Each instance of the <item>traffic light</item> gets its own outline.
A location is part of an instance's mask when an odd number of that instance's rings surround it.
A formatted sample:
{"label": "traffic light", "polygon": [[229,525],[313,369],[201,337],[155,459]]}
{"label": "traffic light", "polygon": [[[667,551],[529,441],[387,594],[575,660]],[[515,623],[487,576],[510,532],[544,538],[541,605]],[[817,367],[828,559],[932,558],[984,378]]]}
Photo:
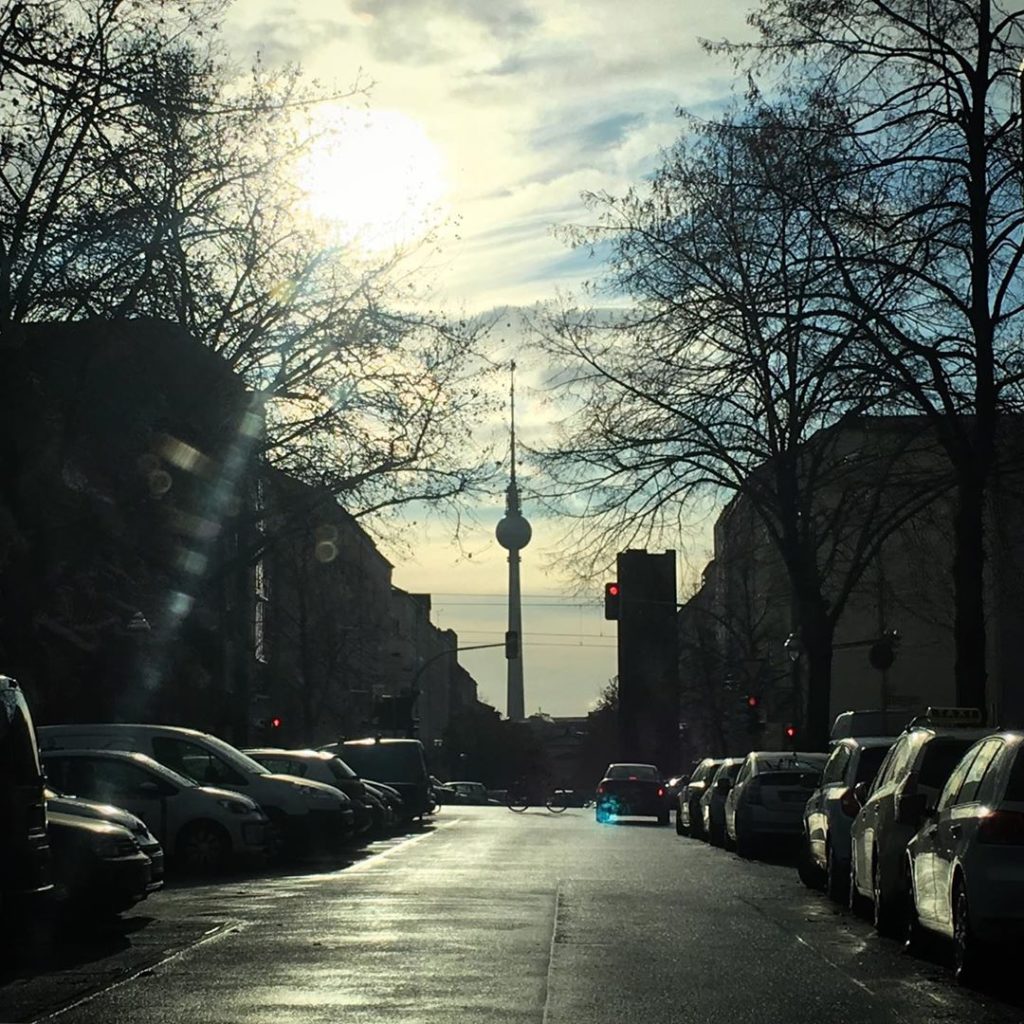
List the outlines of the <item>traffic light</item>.
{"label": "traffic light", "polygon": [[795,747],[796,740],[798,735],[798,728],[794,725],[790,724],[785,727],[784,732],[786,739]]}
{"label": "traffic light", "polygon": [[604,616],[606,620],[619,620],[620,588],[618,582],[609,582],[604,585]]}
{"label": "traffic light", "polygon": [[747,720],[747,730],[751,733],[756,733],[760,731],[762,727],[761,718],[760,697],[752,694],[746,697],[745,701]]}
{"label": "traffic light", "polygon": [[520,647],[519,632],[510,630],[505,632],[505,655],[506,659],[511,660],[517,659],[520,654]]}
{"label": "traffic light", "polygon": [[272,730],[277,730],[281,728],[283,723],[281,717],[275,716],[270,718],[268,724]]}

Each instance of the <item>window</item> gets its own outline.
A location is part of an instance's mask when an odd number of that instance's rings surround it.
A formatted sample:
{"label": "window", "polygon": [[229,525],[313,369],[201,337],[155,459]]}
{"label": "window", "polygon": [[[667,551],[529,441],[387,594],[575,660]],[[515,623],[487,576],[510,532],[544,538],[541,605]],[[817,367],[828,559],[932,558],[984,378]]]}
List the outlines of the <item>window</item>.
{"label": "window", "polygon": [[245,785],[247,780],[231,766],[204,747],[190,741],[158,736],[153,739],[154,757],[179,773],[204,785],[214,785],[225,784],[233,786]]}
{"label": "window", "polygon": [[909,737],[905,737],[897,741],[889,751],[880,768],[871,788],[872,793],[887,785],[893,778],[896,766],[901,757],[905,759]]}
{"label": "window", "polygon": [[923,757],[920,760],[919,785],[930,787],[936,790],[942,789],[968,749],[974,744],[973,740],[948,737],[937,737],[925,746]]}
{"label": "window", "polygon": [[823,771],[821,781],[822,786],[837,784],[844,780],[846,769],[852,755],[850,748],[845,745],[839,745],[830,756]]}
{"label": "window", "polygon": [[889,749],[885,747],[865,747],[860,749],[859,756],[857,760],[854,784],[862,782],[871,782],[877,774]]}
{"label": "window", "polygon": [[749,780],[752,774],[752,761],[748,758],[743,763],[736,780],[737,785],[744,783]]}
{"label": "window", "polygon": [[942,811],[952,804],[973,761],[973,757],[964,756],[947,780],[937,803],[937,810]]}
{"label": "window", "polygon": [[1024,744],[1018,743],[1016,747],[1016,751],[1003,799],[1012,802],[1024,802],[1024,757],[1022,751]]}
{"label": "window", "polygon": [[977,754],[973,759],[966,774],[963,784],[953,801],[957,805],[971,803],[975,801],[985,775],[993,763],[1003,745],[997,738],[983,743]]}

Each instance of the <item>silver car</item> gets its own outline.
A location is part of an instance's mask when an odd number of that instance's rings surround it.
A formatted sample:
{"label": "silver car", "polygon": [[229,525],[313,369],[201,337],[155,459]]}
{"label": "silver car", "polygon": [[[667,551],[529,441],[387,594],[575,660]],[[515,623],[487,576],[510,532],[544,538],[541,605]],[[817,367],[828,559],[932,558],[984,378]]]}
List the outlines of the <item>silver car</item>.
{"label": "silver car", "polygon": [[871,784],[896,736],[883,737],[844,738],[836,743],[824,767],[820,784],[811,796],[804,809],[804,826],[799,864],[801,877],[805,883],[817,887],[823,880],[829,896],[839,902],[846,902],[850,867],[851,826],[861,807],[853,791],[858,784]]}
{"label": "silver car", "polygon": [[803,826],[803,811],[811,792],[817,787],[827,754],[781,751],[755,751],[747,755],[725,802],[725,819],[727,839],[741,856],[752,856],[757,844],[766,839],[799,836]]}
{"label": "silver car", "polygon": [[913,897],[909,936],[912,945],[923,928],[953,940],[956,979],[969,984],[983,976],[993,944],[1024,939],[1024,731],[994,734],[970,747],[945,783],[935,810],[907,846],[907,859]]}

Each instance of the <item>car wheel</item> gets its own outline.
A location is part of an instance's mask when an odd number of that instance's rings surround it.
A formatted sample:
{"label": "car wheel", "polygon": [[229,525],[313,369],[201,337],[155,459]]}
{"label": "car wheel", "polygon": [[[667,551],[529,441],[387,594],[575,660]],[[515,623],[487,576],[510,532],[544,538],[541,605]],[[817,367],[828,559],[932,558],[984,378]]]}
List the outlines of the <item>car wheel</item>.
{"label": "car wheel", "polygon": [[736,852],[741,858],[748,859],[754,857],[754,846],[752,840],[743,832],[737,826],[735,845]]}
{"label": "car wheel", "polygon": [[841,904],[846,902],[847,893],[850,880],[850,869],[838,861],[830,842],[827,842],[826,849],[825,887],[829,898]]}
{"label": "car wheel", "polygon": [[677,806],[675,813],[675,830],[677,835],[682,836],[686,834],[683,824],[681,812]]}
{"label": "car wheel", "polygon": [[851,861],[848,884],[848,905],[849,909],[855,916],[863,918],[867,917],[868,906],[869,902],[858,890],[856,885],[855,868],[853,861]]}
{"label": "car wheel", "polygon": [[699,806],[695,807],[692,803],[689,809],[689,833],[692,838],[704,839],[703,830],[703,823]]}
{"label": "car wheel", "polygon": [[658,824],[661,826],[667,826],[670,821],[670,813],[667,809],[663,811],[658,814]]}
{"label": "car wheel", "polygon": [[967,894],[962,881],[958,879],[953,894],[953,937],[954,975],[958,983],[967,986],[975,986],[984,979],[985,953],[971,928]]}
{"label": "car wheel", "polygon": [[193,822],[181,831],[177,842],[176,851],[184,867],[190,871],[201,872],[217,871],[223,868],[230,853],[230,839],[219,826],[212,822]]}
{"label": "car wheel", "polygon": [[891,900],[886,900],[883,895],[879,866],[878,852],[875,853],[872,878],[873,912],[873,923],[876,931],[881,935],[889,937],[899,937],[902,931],[903,899]]}
{"label": "car wheel", "polygon": [[820,889],[822,884],[821,871],[813,861],[806,836],[802,836],[797,865],[798,875],[802,883],[806,886],[813,889]]}

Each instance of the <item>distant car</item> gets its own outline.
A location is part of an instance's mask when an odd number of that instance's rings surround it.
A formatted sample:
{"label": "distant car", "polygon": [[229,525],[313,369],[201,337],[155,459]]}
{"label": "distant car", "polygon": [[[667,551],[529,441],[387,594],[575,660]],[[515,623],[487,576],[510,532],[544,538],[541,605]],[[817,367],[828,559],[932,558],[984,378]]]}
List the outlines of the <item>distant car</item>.
{"label": "distant car", "polygon": [[464,802],[460,796],[455,790],[432,775],[428,778],[432,794],[437,804],[441,806],[456,804]]}
{"label": "distant car", "polygon": [[373,813],[366,799],[366,788],[354,770],[335,754],[327,751],[309,749],[252,748],[242,751],[271,771],[305,779],[309,779],[335,787],[349,798],[354,816],[354,831],[361,834],[373,825]]}
{"label": "distant car", "polygon": [[759,843],[767,839],[798,838],[803,826],[803,810],[812,791],[818,786],[827,754],[781,751],[755,751],[747,755],[726,798],[724,814],[728,841],[741,856],[751,856]]}
{"label": "distant car", "polygon": [[702,835],[711,846],[725,846],[725,800],[743,764],[743,758],[727,758],[716,769],[700,800]]}
{"label": "distant car", "polygon": [[160,843],[141,819],[123,808],[108,804],[95,802],[59,792],[47,786],[46,797],[48,814],[55,812],[101,821],[120,826],[130,832],[141,850],[149,859],[151,864],[150,879],[144,891],[147,895],[162,888],[164,879],[164,852]]}
{"label": "distant car", "polygon": [[912,885],[912,916],[908,933],[913,944],[922,928],[953,940],[956,979],[970,985],[984,976],[993,952],[999,945],[1024,940],[1024,731],[1011,731],[990,736],[970,746],[946,782],[933,812],[907,846],[908,872]]}
{"label": "distant car", "polygon": [[490,803],[486,787],[483,783],[470,781],[449,781],[446,785],[458,794],[461,803],[473,805],[486,805]]}
{"label": "distant car", "polygon": [[889,750],[869,790],[864,784],[858,784],[857,794],[863,805],[854,820],[851,833],[850,907],[856,911],[869,904],[876,929],[883,934],[899,934],[904,928],[910,901],[910,880],[907,870],[907,845],[924,822],[928,810],[934,807],[944,786],[963,756],[975,741],[989,735],[991,730],[970,725],[981,717],[964,711],[964,726],[951,724],[949,715],[935,716],[942,724],[930,724],[932,716],[918,722],[901,735]]}
{"label": "distant car", "polygon": [[858,784],[871,784],[896,736],[883,737],[844,738],[836,742],[823,770],[820,785],[809,798],[804,810],[803,846],[800,858],[801,876],[805,883],[816,886],[824,882],[827,894],[836,901],[845,902],[849,883],[851,831],[852,823],[861,807],[853,791]]}
{"label": "distant car", "polygon": [[598,822],[606,822],[613,816],[654,816],[662,826],[669,824],[669,807],[666,801],[664,785],[659,769],[653,764],[609,764],[597,788],[595,817]]}
{"label": "distant car", "polygon": [[64,909],[78,916],[115,915],[127,910],[144,898],[151,881],[151,861],[141,850],[131,832],[121,826],[79,815],[55,811],[48,814],[48,828],[53,858],[53,872],[56,898]]}
{"label": "distant car", "polygon": [[677,834],[700,837],[703,827],[703,821],[700,802],[709,783],[723,760],[709,757],[703,759],[697,764],[688,781],[679,791],[676,802],[675,825]]}
{"label": "distant car", "polygon": [[402,816],[407,823],[430,812],[433,803],[423,747],[419,740],[398,738],[366,738],[325,745],[321,748],[337,755],[362,778],[384,783],[398,791],[402,798]]}
{"label": "distant car", "polygon": [[200,785],[138,752],[110,750],[52,750],[43,752],[43,762],[50,780],[60,791],[122,807],[143,820],[160,841],[169,857],[189,871],[217,871],[234,858],[260,859],[267,853],[267,817],[252,799],[232,790]]}

